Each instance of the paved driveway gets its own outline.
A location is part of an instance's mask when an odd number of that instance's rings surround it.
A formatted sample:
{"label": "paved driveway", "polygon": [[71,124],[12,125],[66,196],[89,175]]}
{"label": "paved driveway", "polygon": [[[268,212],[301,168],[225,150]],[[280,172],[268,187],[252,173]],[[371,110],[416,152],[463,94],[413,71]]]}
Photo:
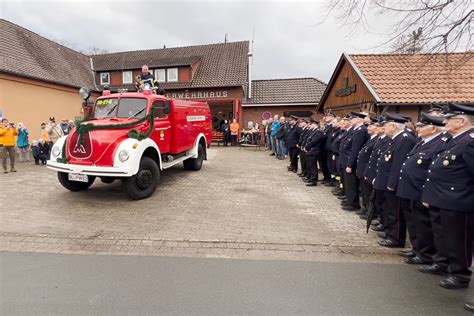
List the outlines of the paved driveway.
{"label": "paved driveway", "polygon": [[109,185],[97,181],[89,191],[72,193],[63,189],[57,181],[55,172],[27,163],[18,164],[19,173],[0,174],[2,189],[0,232],[0,250],[49,252],[62,253],[157,255],[175,256],[324,261],[350,261],[398,263],[402,260],[394,255],[393,250],[377,247],[375,233],[365,234],[365,223],[354,214],[341,210],[327,186],[305,187],[298,176],[285,170],[289,161],[278,161],[262,150],[214,147],[209,150],[209,159],[199,172],[186,171],[180,166],[165,171],[158,189],[152,197],[141,201],[132,201],[122,192],[119,180]]}

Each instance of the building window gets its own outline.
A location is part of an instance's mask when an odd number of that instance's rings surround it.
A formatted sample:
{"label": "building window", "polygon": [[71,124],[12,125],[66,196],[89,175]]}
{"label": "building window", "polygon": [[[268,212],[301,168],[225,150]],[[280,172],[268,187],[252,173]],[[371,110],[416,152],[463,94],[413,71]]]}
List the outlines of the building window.
{"label": "building window", "polygon": [[100,73],[100,84],[103,85],[109,85],[110,83],[110,73]]}
{"label": "building window", "polygon": [[133,82],[132,75],[132,71],[123,71],[123,79],[122,77],[123,81],[123,84],[131,84]]}
{"label": "building window", "polygon": [[168,69],[167,70],[167,81],[170,82],[177,82],[178,80],[178,68],[170,68]]}
{"label": "building window", "polygon": [[166,70],[164,69],[156,69],[155,72],[155,79],[159,82],[166,82]]}

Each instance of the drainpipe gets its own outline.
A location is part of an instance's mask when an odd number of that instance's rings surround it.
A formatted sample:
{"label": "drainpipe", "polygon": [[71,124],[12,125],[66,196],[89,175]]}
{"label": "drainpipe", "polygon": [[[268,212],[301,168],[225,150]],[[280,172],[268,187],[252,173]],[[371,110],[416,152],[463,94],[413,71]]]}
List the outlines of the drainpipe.
{"label": "drainpipe", "polygon": [[248,83],[247,98],[249,101],[252,97],[252,85],[251,68],[251,63],[253,54],[249,50],[247,57],[248,55]]}

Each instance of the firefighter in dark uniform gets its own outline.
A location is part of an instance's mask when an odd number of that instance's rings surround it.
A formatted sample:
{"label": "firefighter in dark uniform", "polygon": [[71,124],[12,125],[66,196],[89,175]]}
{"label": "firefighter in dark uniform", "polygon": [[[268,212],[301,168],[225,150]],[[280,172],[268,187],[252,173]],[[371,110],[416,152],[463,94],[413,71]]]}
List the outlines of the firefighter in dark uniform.
{"label": "firefighter in dark uniform", "polygon": [[[451,289],[463,288],[468,287],[471,277],[470,267],[472,262],[472,253],[471,232],[474,216],[474,107],[454,104],[450,104],[445,123],[445,129],[451,135],[442,150],[430,165],[421,200],[424,206],[439,210],[443,232],[443,241],[444,252],[448,259],[448,277],[440,281],[440,286]],[[441,273],[446,271],[432,271]]]}
{"label": "firefighter in dark uniform", "polygon": [[359,180],[361,196],[362,195],[363,209],[355,213],[359,215],[363,215],[367,213],[367,209],[372,191],[372,184],[365,180],[364,176],[371,154],[376,143],[378,139],[377,130],[377,126],[374,124],[378,122],[376,119],[370,118],[371,122],[368,127],[367,130],[369,138],[365,143],[359,152],[357,159],[357,163],[356,176]]}
{"label": "firefighter in dark uniform", "polygon": [[351,132],[343,142],[341,142],[341,151],[344,180],[346,199],[342,201],[342,209],[349,211],[356,211],[360,209],[360,202],[359,181],[356,175],[357,163],[357,157],[362,147],[368,138],[367,129],[362,120],[367,116],[363,113],[350,112]]}
{"label": "firefighter in dark uniform", "polygon": [[332,143],[331,150],[333,154],[332,158],[335,163],[335,171],[336,175],[335,178],[338,184],[334,190],[332,191],[334,195],[341,198],[345,197],[345,193],[342,178],[342,165],[340,149],[341,147],[341,143],[347,136],[349,132],[350,126],[349,120],[347,117],[342,119],[340,123],[340,127],[341,131],[337,137]]}
{"label": "firefighter in dark uniform", "polygon": [[446,142],[447,138],[442,132],[444,125],[444,118],[423,113],[422,112],[420,120],[416,125],[417,135],[422,138],[409,153],[406,160],[402,166],[396,195],[400,198],[400,205],[406,220],[408,232],[413,249],[412,253],[406,253],[406,263],[411,264],[431,264],[435,261],[442,264],[447,260],[436,252],[436,246],[433,241],[434,233],[440,241],[441,227],[439,213],[434,213],[430,214],[429,210],[422,205],[421,200],[422,190],[428,174],[428,169],[433,159],[439,152]]}
{"label": "firefighter in dark uniform", "polygon": [[300,152],[301,173],[299,173],[298,176],[304,179],[305,179],[307,175],[306,160],[306,154],[303,149],[306,144],[307,139],[310,131],[308,123],[305,119],[301,119],[303,120],[300,120],[300,125],[301,129],[300,138],[298,144],[300,151]]}
{"label": "firefighter in dark uniform", "polygon": [[142,68],[142,72],[137,80],[136,87],[137,90],[141,90],[148,84],[151,90],[158,94],[164,94],[164,90],[160,89],[159,85],[153,74],[150,73],[147,65],[143,65]]}
{"label": "firefighter in dark uniform", "polygon": [[388,147],[380,156],[377,163],[377,174],[375,178],[374,188],[383,192],[383,222],[386,238],[379,242],[380,245],[386,247],[404,247],[406,239],[406,225],[405,220],[399,206],[399,199],[396,195],[400,174],[400,170],[405,160],[407,155],[412,149],[416,143],[416,139],[412,134],[405,131],[405,123],[409,120],[397,114],[386,113],[384,119],[384,126],[386,135],[391,138]]}
{"label": "firefighter in dark uniform", "polygon": [[310,119],[309,126],[310,124],[310,131],[304,150],[306,155],[307,173],[308,174],[307,181],[307,186],[317,186],[318,176],[318,168],[317,164],[318,158],[321,154],[321,144],[323,137],[323,133],[318,127],[318,123],[315,119]]}
{"label": "firefighter in dark uniform", "polygon": [[297,122],[298,118],[292,115],[289,119],[289,127],[287,131],[286,137],[287,145],[289,151],[290,165],[287,170],[296,173],[298,168],[298,152],[299,154],[298,144],[301,132],[301,128],[298,126]]}
{"label": "firefighter in dark uniform", "polygon": [[339,126],[340,122],[340,118],[336,118],[331,123],[332,127],[332,131],[328,134],[325,145],[325,151],[327,155],[326,160],[327,158],[328,172],[329,170],[331,176],[331,180],[327,183],[324,184],[332,187],[336,186],[336,162],[331,158],[334,154],[332,151],[332,144],[337,137],[341,132],[341,130]]}
{"label": "firefighter in dark uniform", "polygon": [[319,163],[323,174],[323,178],[322,183],[325,184],[329,184],[331,181],[331,174],[329,170],[329,163],[328,165],[329,159],[330,151],[326,149],[326,144],[329,137],[332,133],[335,128],[332,124],[332,122],[335,118],[334,114],[328,112],[323,118],[325,125],[323,132],[322,149],[322,153],[319,158]]}

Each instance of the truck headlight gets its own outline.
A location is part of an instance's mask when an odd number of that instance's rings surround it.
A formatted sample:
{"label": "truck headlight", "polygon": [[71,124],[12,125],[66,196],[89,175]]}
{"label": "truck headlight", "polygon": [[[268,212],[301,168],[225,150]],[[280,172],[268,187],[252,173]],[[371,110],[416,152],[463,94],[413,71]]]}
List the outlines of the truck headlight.
{"label": "truck headlight", "polygon": [[129,158],[129,152],[126,150],[122,150],[120,151],[118,156],[120,161],[123,162],[127,161]]}
{"label": "truck headlight", "polygon": [[58,146],[54,146],[52,150],[52,153],[55,158],[59,157],[60,153],[61,155],[61,150]]}

